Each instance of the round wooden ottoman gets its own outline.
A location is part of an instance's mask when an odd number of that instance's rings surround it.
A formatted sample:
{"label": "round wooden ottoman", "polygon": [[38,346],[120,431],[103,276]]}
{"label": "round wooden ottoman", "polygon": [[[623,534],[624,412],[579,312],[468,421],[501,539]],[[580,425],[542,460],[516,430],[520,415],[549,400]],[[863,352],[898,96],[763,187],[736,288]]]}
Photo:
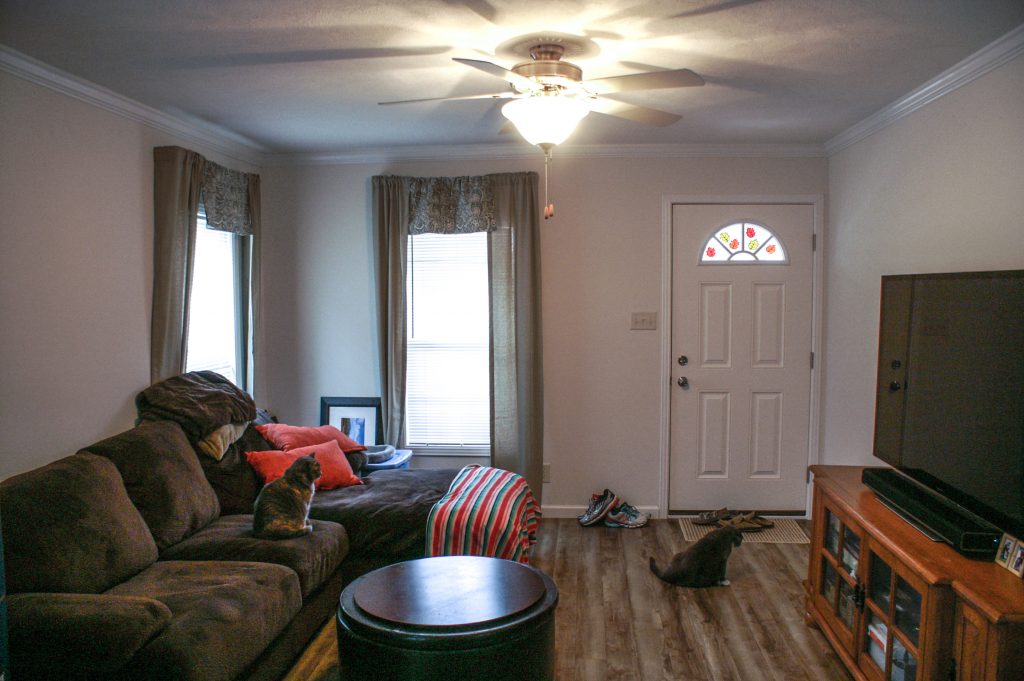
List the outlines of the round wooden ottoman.
{"label": "round wooden ottoman", "polygon": [[502,559],[466,556],[426,558],[395,564],[371,572],[350,583],[341,594],[337,620],[341,681],[371,680],[432,681],[436,680],[549,681],[554,679],[555,608],[559,597],[554,581],[535,568]]}

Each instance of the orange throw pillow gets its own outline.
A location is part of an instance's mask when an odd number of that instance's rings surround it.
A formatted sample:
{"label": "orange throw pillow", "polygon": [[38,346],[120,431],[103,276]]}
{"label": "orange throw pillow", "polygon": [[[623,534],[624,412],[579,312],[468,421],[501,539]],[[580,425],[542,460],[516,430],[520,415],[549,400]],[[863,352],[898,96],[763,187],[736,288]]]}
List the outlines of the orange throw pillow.
{"label": "orange throw pillow", "polygon": [[255,426],[263,437],[281,450],[290,451],[298,448],[333,440],[337,441],[344,453],[365,450],[366,447],[354,441],[336,427],[329,425],[325,425],[317,427],[305,427],[274,423],[269,423]]}
{"label": "orange throw pillow", "polygon": [[316,483],[316,488],[324,490],[363,484],[362,480],[354,474],[350,464],[335,439],[327,442],[298,448],[287,451],[268,450],[246,452],[245,457],[265,484],[282,477],[287,468],[300,457],[312,454],[321,465],[321,476]]}

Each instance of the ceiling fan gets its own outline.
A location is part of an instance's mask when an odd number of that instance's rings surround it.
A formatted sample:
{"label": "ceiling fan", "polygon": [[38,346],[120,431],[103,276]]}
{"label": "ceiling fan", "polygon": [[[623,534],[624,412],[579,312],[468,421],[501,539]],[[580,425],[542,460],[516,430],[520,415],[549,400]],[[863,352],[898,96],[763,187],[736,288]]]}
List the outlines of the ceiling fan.
{"label": "ceiling fan", "polygon": [[594,56],[599,49],[592,40],[561,34],[537,34],[520,38],[504,45],[513,56],[529,56],[531,60],[519,62],[509,69],[489,61],[461,58],[453,58],[459,63],[505,80],[512,89],[496,93],[383,102],[380,105],[404,104],[433,101],[488,99],[509,99],[502,107],[502,112],[528,142],[541,148],[545,156],[545,220],[554,215],[554,205],[547,200],[548,170],[552,149],[566,140],[582,119],[591,112],[614,116],[656,126],[668,126],[680,120],[681,116],[656,109],[629,104],[603,95],[644,90],[702,86],[706,81],[689,69],[668,70],[584,80],[582,69],[562,57]]}
{"label": "ceiling fan", "polygon": [[[679,115],[651,108],[629,104],[615,99],[607,99],[604,95],[645,90],[701,86],[706,83],[699,75],[688,69],[666,70],[586,80],[580,67],[562,58],[568,56],[592,56],[598,48],[589,39],[559,34],[538,34],[517,39],[511,50],[515,53],[526,53],[531,59],[516,64],[509,69],[489,61],[453,57],[456,62],[506,80],[512,89],[498,93],[380,102],[381,106],[436,101],[491,99],[505,99],[514,100],[503,107],[503,112],[532,144],[560,144],[587,112],[595,112],[657,126],[670,125],[681,119]],[[557,116],[556,107],[575,119],[562,139],[537,141],[537,136],[528,134],[515,115],[541,117],[550,128],[553,116]],[[516,100],[530,104],[514,104]]]}

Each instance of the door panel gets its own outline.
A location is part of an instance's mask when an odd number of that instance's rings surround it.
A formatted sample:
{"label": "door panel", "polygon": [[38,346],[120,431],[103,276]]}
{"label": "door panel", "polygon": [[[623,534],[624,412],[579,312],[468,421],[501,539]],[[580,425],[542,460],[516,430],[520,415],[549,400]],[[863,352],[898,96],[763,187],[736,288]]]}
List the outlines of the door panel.
{"label": "door panel", "polygon": [[[684,355],[698,359],[683,366],[673,363],[670,413],[669,512],[704,510],[724,507],[767,510],[803,510],[805,505],[810,402],[810,369],[813,261],[811,243],[815,215],[812,205],[737,205],[677,204],[672,212],[672,358]],[[745,253],[731,260],[722,259],[756,240],[773,247],[770,264]],[[715,262],[701,264],[701,254],[715,250]],[[750,236],[746,241],[733,240],[737,233]],[[730,237],[711,244],[709,238],[724,237],[727,231]],[[686,376],[685,388],[675,382]]]}

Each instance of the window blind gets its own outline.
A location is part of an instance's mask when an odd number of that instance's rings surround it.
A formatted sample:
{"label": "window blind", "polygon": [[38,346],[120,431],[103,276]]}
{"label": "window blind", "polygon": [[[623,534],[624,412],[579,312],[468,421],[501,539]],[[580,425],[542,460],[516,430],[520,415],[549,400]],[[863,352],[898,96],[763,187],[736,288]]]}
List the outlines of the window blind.
{"label": "window blind", "polygon": [[186,357],[186,371],[211,370],[236,383],[235,318],[235,281],[233,251],[233,233],[208,229],[204,210],[200,209],[198,217],[192,284],[189,305],[189,322]]}
{"label": "window blind", "polygon": [[487,247],[485,231],[468,234],[421,234],[408,237],[407,314],[407,441],[412,446],[487,447],[490,443],[489,322]]}

